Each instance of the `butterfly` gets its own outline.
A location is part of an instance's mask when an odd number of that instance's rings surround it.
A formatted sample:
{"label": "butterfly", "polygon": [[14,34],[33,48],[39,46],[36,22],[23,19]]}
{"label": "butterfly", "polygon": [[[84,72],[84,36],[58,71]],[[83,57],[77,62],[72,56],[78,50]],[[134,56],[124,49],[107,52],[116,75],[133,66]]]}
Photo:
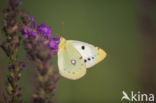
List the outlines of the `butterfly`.
{"label": "butterfly", "polygon": [[82,78],[86,73],[88,67],[89,68],[90,68],[103,60],[106,56],[107,55],[105,51],[100,48],[84,42],[73,40],[67,40],[63,37],[61,37],[60,40],[58,52],[58,66],[60,75],[68,79],[75,80]]}

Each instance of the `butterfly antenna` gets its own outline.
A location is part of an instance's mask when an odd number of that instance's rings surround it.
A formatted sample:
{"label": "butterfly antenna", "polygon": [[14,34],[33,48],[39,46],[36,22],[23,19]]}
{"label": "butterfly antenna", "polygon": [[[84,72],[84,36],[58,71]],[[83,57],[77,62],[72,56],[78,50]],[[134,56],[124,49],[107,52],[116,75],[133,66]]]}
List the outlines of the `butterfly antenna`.
{"label": "butterfly antenna", "polygon": [[62,32],[60,33],[56,33],[56,36],[59,36],[62,35],[60,36],[64,35],[64,22],[62,22]]}
{"label": "butterfly antenna", "polygon": [[62,22],[62,33],[64,36],[64,22]]}

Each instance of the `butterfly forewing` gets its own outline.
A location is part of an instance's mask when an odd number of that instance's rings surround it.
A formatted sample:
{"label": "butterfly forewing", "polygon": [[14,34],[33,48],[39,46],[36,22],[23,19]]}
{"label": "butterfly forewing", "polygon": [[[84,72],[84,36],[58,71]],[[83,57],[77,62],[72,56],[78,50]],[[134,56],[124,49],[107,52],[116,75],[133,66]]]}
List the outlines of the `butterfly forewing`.
{"label": "butterfly forewing", "polygon": [[96,60],[96,64],[100,62],[104,59],[105,59],[107,55],[105,51],[98,47],[96,47],[97,55]]}
{"label": "butterfly forewing", "polygon": [[86,65],[86,68],[89,68],[93,66],[104,59],[106,55],[105,51],[99,48],[87,43],[79,41],[71,40],[69,40],[69,44],[71,45],[76,49],[77,49],[83,58]]}

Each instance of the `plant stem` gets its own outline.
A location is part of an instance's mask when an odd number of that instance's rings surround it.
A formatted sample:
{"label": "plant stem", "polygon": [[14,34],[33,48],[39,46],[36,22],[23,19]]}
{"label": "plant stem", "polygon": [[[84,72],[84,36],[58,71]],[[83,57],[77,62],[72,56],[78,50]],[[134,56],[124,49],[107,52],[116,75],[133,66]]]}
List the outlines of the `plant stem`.
{"label": "plant stem", "polygon": [[155,66],[156,58],[156,48],[155,46],[156,36],[155,34],[156,32],[154,28],[154,24],[151,18],[151,14],[150,13],[152,9],[152,3],[153,5],[155,1],[153,0],[142,0],[141,3],[140,13],[141,19],[140,18],[141,22],[141,27],[143,40],[144,50],[144,56],[143,71],[142,69],[143,73],[142,75],[143,81],[143,87],[146,93],[156,93],[156,86],[155,79],[156,69],[155,71],[156,65]]}
{"label": "plant stem", "polygon": [[33,96],[33,102],[36,103],[53,103],[53,99],[55,90],[57,87],[57,80],[58,82],[57,72],[54,72],[53,68],[52,67],[52,63],[50,67],[48,64],[48,62],[51,61],[52,56],[48,56],[47,58],[43,60],[39,59],[38,59],[35,61],[37,65],[37,72],[38,84],[36,93]]}
{"label": "plant stem", "polygon": [[9,71],[7,78],[6,85],[6,91],[8,95],[4,98],[5,103],[22,103],[21,94],[21,89],[18,85],[18,83],[21,77],[21,72],[23,68],[23,63],[19,61],[18,62],[18,57],[17,55],[19,48],[21,40],[21,38],[18,34],[21,30],[21,23],[17,22],[18,13],[19,13],[18,7],[21,3],[20,1],[14,0],[9,0],[8,2],[8,6],[7,8],[3,10],[3,30],[5,34],[6,40],[2,42],[1,47],[8,57],[9,59],[9,63],[8,67]]}

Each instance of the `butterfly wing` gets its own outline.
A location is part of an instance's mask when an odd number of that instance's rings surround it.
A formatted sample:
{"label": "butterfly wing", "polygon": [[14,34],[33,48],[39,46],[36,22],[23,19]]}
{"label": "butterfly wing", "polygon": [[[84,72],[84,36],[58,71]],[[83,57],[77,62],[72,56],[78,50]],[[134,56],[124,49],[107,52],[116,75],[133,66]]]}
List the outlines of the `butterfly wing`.
{"label": "butterfly wing", "polygon": [[82,77],[86,74],[86,67],[81,55],[80,54],[73,46],[69,45],[68,41],[66,41],[63,37],[60,41],[58,55],[58,61],[59,73],[64,77],[69,79],[74,80],[78,79]]}
{"label": "butterfly wing", "polygon": [[96,61],[95,65],[96,64],[100,62],[105,59],[107,55],[105,51],[102,49],[98,47],[95,47],[97,52]]}
{"label": "butterfly wing", "polygon": [[89,68],[95,65],[103,60],[106,56],[106,52],[100,48],[98,47],[96,47],[90,44],[84,42],[73,40],[69,40],[69,44],[73,46],[81,55],[84,60],[85,64],[86,64],[86,68]]}

